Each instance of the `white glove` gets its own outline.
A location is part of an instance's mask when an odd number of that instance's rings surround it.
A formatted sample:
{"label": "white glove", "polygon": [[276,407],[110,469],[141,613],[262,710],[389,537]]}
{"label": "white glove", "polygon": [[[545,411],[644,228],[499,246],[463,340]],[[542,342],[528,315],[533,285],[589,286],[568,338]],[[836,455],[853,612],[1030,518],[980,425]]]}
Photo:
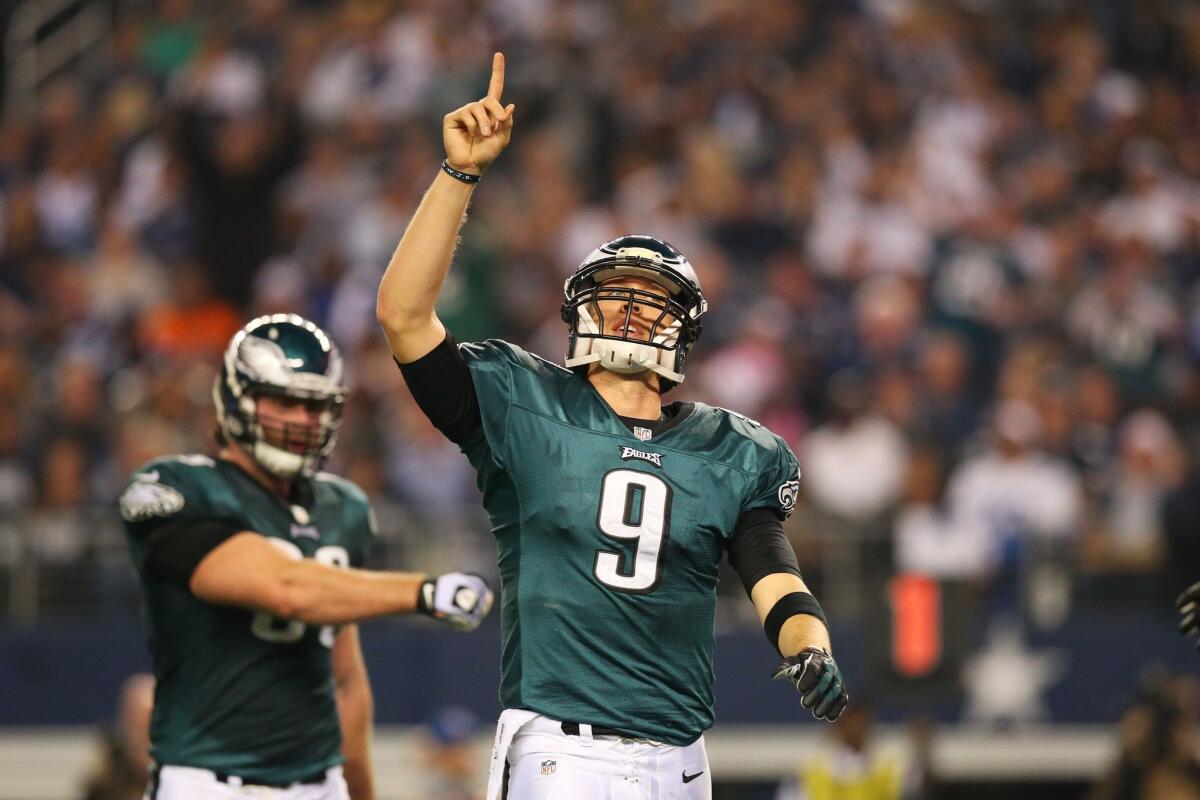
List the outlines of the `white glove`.
{"label": "white glove", "polygon": [[495,598],[486,580],[475,574],[454,572],[430,578],[423,583],[419,592],[417,610],[422,613],[448,624],[455,629],[466,632],[474,630],[489,612]]}

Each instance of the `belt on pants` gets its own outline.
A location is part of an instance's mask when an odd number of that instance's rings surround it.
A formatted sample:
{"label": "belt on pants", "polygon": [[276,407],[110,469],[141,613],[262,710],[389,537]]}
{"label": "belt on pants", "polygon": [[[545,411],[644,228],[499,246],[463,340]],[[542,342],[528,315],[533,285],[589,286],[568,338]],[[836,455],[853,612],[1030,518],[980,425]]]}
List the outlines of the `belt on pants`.
{"label": "belt on pants", "polygon": [[287,782],[275,782],[253,778],[243,778],[229,773],[213,772],[214,777],[220,782],[240,786],[259,786],[271,788],[287,788],[294,785],[312,785],[325,783],[327,775],[327,769],[322,769],[309,775]]}
{"label": "belt on pants", "polygon": [[[602,726],[592,726],[591,731],[593,736],[611,736],[623,738],[640,738],[628,733]],[[563,721],[561,724],[561,730],[565,735],[574,736],[578,736],[581,734],[580,727],[580,723],[572,721]]]}

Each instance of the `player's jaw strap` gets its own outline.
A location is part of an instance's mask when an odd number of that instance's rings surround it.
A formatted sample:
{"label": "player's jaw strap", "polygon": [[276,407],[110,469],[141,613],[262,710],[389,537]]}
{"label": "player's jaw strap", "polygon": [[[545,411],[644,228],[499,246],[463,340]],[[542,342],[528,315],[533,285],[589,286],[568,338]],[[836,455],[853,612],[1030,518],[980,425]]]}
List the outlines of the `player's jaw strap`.
{"label": "player's jaw strap", "polygon": [[820,620],[823,624],[827,624],[825,615],[819,603],[813,595],[807,592],[796,591],[785,595],[776,602],[768,613],[764,622],[764,631],[773,647],[778,648],[778,641],[783,626],[791,618],[798,615],[810,615]]}

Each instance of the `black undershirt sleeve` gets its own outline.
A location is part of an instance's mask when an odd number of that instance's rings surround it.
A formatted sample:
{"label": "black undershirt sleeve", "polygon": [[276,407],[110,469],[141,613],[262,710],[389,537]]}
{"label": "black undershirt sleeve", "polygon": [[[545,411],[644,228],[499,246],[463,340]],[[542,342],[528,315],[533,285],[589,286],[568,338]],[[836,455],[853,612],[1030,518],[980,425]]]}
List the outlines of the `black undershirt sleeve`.
{"label": "black undershirt sleeve", "polygon": [[156,529],[149,534],[145,544],[144,568],[148,576],[187,586],[195,570],[202,560],[218,546],[244,528],[219,520],[191,520],[170,523]]}
{"label": "black undershirt sleeve", "polygon": [[435,427],[451,441],[460,445],[482,428],[482,419],[477,396],[467,363],[451,334],[447,332],[445,339],[431,351],[416,361],[405,364],[396,362],[415,401]]}
{"label": "black undershirt sleeve", "polygon": [[730,564],[739,575],[748,595],[756,583],[765,576],[776,573],[790,573],[802,578],[794,551],[782,527],[782,523],[774,511],[764,508],[745,511],[739,518],[728,546]]}

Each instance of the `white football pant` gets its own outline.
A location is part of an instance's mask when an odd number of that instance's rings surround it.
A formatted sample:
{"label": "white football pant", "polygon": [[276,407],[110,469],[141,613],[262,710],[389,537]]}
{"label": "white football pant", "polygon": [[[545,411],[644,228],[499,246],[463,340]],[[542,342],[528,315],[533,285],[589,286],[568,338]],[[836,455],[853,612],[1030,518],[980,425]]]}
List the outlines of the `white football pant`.
{"label": "white football pant", "polygon": [[343,775],[341,766],[331,767],[326,773],[324,783],[294,784],[288,787],[269,787],[250,784],[243,785],[234,777],[222,782],[211,770],[178,766],[164,766],[159,769],[156,791],[153,781],[147,792],[144,800],[277,800],[349,800],[349,794]]}
{"label": "white football pant", "polygon": [[[592,736],[590,726],[580,725],[580,735],[564,734],[561,722],[529,712],[507,711],[501,715],[493,761],[493,779],[490,783],[488,800],[496,800],[506,786],[503,800],[711,800],[711,780],[703,737],[687,746],[676,746],[610,736]],[[507,766],[507,781],[501,776]]]}

